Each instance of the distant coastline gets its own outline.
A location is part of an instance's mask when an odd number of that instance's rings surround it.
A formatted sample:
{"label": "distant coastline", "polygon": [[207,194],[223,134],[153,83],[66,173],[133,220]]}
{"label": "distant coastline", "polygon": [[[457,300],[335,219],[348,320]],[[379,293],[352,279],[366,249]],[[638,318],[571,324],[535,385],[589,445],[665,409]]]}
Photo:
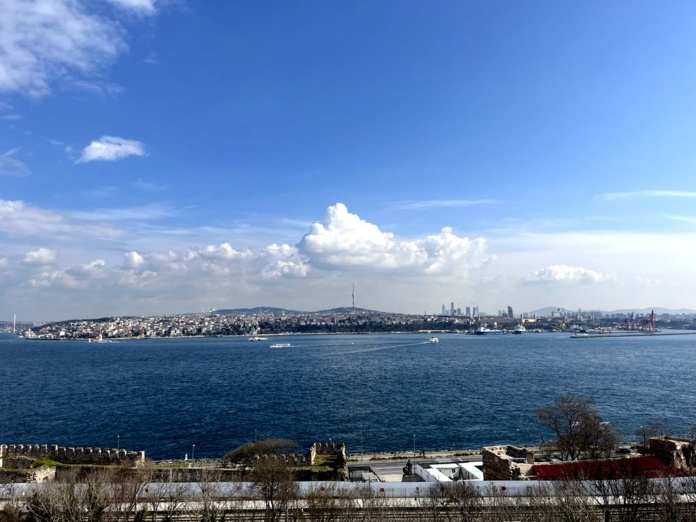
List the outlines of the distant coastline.
{"label": "distant coastline", "polygon": [[557,313],[550,317],[467,316],[455,315],[412,315],[380,312],[358,308],[342,308],[317,312],[300,312],[271,308],[258,308],[167,316],[137,317],[114,317],[63,321],[35,326],[21,331],[25,338],[35,340],[78,340],[102,342],[112,340],[201,337],[226,337],[296,335],[314,335],[386,333],[442,333],[471,334],[480,329],[493,328],[511,334],[517,325],[525,326],[525,334],[604,328],[629,332],[641,332],[649,322],[651,329],[665,329],[696,330],[696,315],[673,318],[661,316],[647,320],[645,315],[631,314],[625,317],[598,317],[580,312],[569,314]]}

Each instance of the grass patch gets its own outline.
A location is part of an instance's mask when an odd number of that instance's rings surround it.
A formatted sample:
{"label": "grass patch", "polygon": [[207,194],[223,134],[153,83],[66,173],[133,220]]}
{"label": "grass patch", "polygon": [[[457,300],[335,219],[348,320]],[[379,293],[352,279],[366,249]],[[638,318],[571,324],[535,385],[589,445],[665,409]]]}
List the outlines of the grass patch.
{"label": "grass patch", "polygon": [[48,458],[37,458],[32,461],[30,468],[34,469],[41,467],[58,467],[63,465],[58,462]]}

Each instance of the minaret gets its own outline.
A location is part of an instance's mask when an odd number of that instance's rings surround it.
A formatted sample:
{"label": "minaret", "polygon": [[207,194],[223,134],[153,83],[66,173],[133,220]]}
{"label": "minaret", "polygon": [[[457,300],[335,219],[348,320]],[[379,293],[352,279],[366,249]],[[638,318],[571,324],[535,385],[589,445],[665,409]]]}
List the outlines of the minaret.
{"label": "minaret", "polygon": [[352,307],[355,308],[355,285],[353,282],[352,293]]}

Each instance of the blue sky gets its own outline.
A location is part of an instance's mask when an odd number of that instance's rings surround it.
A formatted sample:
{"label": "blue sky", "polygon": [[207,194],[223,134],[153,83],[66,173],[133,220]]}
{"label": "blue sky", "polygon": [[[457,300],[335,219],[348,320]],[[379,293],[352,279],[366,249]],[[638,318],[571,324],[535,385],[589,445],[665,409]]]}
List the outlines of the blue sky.
{"label": "blue sky", "polygon": [[0,0],[0,283],[0,317],[44,320],[111,315],[160,314],[259,305],[311,310],[348,305],[354,281],[357,306],[399,312],[436,312],[444,302],[494,312],[510,305],[519,312],[550,306],[589,309],[696,307],[693,261],[696,257],[696,38],[696,5],[689,1],[655,2],[338,1],[198,2],[179,0]]}

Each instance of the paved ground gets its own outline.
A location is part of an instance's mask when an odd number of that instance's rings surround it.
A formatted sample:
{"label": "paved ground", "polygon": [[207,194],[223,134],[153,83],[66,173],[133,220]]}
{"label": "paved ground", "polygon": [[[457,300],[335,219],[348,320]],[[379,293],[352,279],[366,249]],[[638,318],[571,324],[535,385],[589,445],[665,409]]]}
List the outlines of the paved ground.
{"label": "paved ground", "polygon": [[349,466],[355,466],[362,465],[371,467],[380,480],[387,482],[401,482],[403,477],[403,469],[409,460],[412,462],[427,463],[435,463],[445,461],[457,460],[470,462],[482,460],[479,452],[475,450],[453,450],[451,451],[441,451],[418,453],[409,452],[355,455],[349,455]]}

